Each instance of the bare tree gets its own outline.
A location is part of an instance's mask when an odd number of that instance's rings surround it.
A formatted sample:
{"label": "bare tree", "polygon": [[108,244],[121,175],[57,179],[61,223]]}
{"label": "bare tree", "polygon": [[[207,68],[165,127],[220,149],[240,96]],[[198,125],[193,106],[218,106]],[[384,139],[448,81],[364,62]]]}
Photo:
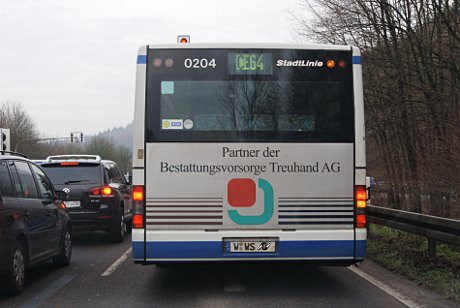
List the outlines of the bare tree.
{"label": "bare tree", "polygon": [[433,215],[448,216],[458,212],[458,188],[460,183],[458,154],[460,145],[458,124],[460,95],[460,6],[459,1],[443,0],[419,1],[405,0],[305,0],[306,7],[315,16],[313,20],[299,17],[299,35],[313,37],[323,42],[358,45],[363,53],[363,66],[366,112],[366,123],[368,134],[378,153],[373,153],[374,161],[383,167],[374,169],[384,171],[381,175],[389,184],[389,201],[393,206],[419,212],[426,211]]}
{"label": "bare tree", "polygon": [[[7,102],[2,103],[0,109],[0,127],[10,129],[10,139],[11,150],[14,150],[17,144],[22,141],[35,139],[39,138],[39,134],[32,119],[21,104],[22,103],[5,101]],[[21,146],[17,150],[33,158],[38,148],[35,144],[28,143],[27,145]]]}
{"label": "bare tree", "polygon": [[126,147],[120,146],[115,146],[112,140],[103,136],[93,136],[85,145],[83,151],[88,154],[100,155],[104,159],[112,160],[116,162],[124,174],[125,173],[130,172],[131,166],[131,152]]}

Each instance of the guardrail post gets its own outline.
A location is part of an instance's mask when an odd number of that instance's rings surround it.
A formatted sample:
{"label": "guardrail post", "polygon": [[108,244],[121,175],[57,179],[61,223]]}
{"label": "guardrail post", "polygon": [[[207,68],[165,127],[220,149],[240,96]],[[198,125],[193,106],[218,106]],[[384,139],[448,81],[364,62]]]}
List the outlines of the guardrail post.
{"label": "guardrail post", "polygon": [[436,241],[435,239],[427,238],[428,242],[428,253],[430,262],[435,262],[437,261],[436,252]]}

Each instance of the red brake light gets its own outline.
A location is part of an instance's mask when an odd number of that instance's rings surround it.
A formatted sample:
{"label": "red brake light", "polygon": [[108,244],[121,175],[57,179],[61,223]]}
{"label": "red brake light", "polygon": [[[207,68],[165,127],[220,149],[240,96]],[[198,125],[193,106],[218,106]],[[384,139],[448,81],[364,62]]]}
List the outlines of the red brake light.
{"label": "red brake light", "polygon": [[61,162],[60,165],[63,166],[75,166],[79,165],[79,162]]}
{"label": "red brake light", "polygon": [[143,215],[141,214],[133,214],[132,220],[132,224],[133,228],[138,229],[143,228],[144,224],[143,223]]}
{"label": "red brake light", "polygon": [[366,215],[364,214],[359,214],[357,215],[356,216],[356,228],[365,228],[366,226]]}
{"label": "red brake light", "polygon": [[106,186],[102,187],[97,187],[90,189],[90,197],[109,197],[113,197],[113,189],[109,186]]}
{"label": "red brake light", "polygon": [[100,195],[101,193],[101,188],[99,187],[95,187],[97,188],[92,188],[90,191],[90,195],[94,196],[95,195]]}

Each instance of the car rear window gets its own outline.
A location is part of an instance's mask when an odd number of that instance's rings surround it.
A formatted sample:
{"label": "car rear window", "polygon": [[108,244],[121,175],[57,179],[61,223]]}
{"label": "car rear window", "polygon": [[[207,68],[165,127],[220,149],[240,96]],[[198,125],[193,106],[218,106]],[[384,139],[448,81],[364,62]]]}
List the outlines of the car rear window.
{"label": "car rear window", "polygon": [[100,164],[84,164],[72,165],[50,164],[42,164],[41,166],[51,180],[53,184],[62,184],[69,185],[71,184],[78,185],[101,183],[102,181],[102,173]]}

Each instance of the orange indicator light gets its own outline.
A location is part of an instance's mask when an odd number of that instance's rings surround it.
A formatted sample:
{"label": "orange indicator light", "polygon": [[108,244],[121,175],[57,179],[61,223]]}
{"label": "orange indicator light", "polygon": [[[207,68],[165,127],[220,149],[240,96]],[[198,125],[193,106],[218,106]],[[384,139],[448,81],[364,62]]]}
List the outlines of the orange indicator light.
{"label": "orange indicator light", "polygon": [[112,188],[108,186],[105,186],[102,190],[102,194],[105,195],[110,195],[112,192]]}
{"label": "orange indicator light", "polygon": [[138,185],[134,185],[136,186],[133,186],[132,195],[132,199],[135,201],[143,201],[144,199],[144,195],[143,186]]}

